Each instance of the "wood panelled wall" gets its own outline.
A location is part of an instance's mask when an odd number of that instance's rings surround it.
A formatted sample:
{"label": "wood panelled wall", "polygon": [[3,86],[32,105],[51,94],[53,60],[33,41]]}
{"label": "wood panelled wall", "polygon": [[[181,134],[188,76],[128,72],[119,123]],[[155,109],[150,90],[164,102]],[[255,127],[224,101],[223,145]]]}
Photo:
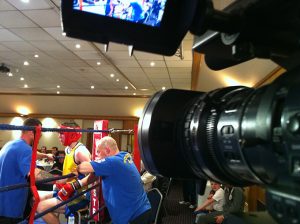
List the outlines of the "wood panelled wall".
{"label": "wood panelled wall", "polygon": [[123,129],[127,130],[128,129],[132,129],[133,130],[134,129],[134,125],[137,125],[138,124],[138,120],[123,120]]}
{"label": "wood panelled wall", "polygon": [[[123,130],[133,130],[135,124],[138,124],[138,119],[126,120],[128,119],[124,120],[123,121]],[[115,132],[117,133],[113,133],[109,134],[115,139],[117,143],[119,148],[121,149],[121,135],[124,135],[124,133]],[[93,141],[93,137],[92,133],[89,133],[87,139],[86,145],[90,148],[92,148]],[[130,139],[131,138],[128,138],[128,143]],[[129,135],[128,133],[127,135]],[[126,136],[126,133],[125,134]]]}

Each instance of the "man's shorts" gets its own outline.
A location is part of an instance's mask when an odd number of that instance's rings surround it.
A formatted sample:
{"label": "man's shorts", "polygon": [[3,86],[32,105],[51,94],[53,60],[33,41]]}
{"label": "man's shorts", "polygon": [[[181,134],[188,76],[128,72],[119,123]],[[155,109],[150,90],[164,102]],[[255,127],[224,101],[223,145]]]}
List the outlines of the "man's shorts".
{"label": "man's shorts", "polygon": [[[71,213],[75,214],[78,210],[82,209],[88,206],[90,201],[90,192],[86,192],[88,193],[84,194],[84,199],[81,200],[76,203],[71,203],[71,202],[67,204],[65,209],[65,213],[64,213],[67,218]],[[53,193],[53,197],[56,197],[59,201],[63,201],[57,196],[58,191],[54,190]],[[76,196],[76,193],[75,194]]]}

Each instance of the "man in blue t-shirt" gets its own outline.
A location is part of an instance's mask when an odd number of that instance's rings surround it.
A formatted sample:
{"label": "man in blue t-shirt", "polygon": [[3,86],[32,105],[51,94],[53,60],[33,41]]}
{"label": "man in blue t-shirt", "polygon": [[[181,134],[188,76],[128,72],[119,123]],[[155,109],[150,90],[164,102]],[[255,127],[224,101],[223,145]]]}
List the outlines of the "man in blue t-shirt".
{"label": "man in blue t-shirt", "polygon": [[[9,142],[4,145],[0,152],[0,188],[7,186],[26,183],[29,175],[31,161],[32,155],[32,149],[31,147],[33,143],[35,134],[34,131],[29,131],[23,130],[20,139],[14,140]],[[28,195],[28,188],[23,188],[19,189],[13,190],[8,191],[0,192],[0,224],[5,223],[17,223],[23,219],[23,215],[25,208]],[[42,125],[40,121],[33,118],[29,118],[24,121],[24,126],[40,126]],[[53,160],[52,154],[48,154],[38,153],[37,157],[40,159],[45,158]],[[41,180],[44,176],[45,172],[36,168],[36,178]]]}
{"label": "man in blue t-shirt", "polygon": [[[94,172],[96,176],[102,176],[102,188],[104,200],[112,220],[114,224],[151,224],[151,206],[143,187],[140,175],[134,163],[130,154],[126,152],[120,152],[114,139],[108,136],[101,139],[97,147],[97,152],[100,159],[101,160],[89,162],[82,162],[78,167],[78,172],[85,174]],[[79,181],[81,185],[84,186],[91,182],[91,177],[87,177]],[[74,192],[68,192],[71,196]]]}

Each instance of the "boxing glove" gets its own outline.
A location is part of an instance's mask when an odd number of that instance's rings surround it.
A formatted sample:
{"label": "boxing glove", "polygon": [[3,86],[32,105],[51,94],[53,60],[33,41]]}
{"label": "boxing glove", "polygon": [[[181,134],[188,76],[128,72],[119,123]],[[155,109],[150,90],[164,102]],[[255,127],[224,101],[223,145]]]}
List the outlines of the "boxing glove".
{"label": "boxing glove", "polygon": [[57,196],[63,201],[64,201],[70,198],[71,197],[72,197],[76,190],[80,189],[81,188],[81,184],[79,180],[76,179],[76,181],[71,183],[66,183],[59,191]]}
{"label": "boxing glove", "polygon": [[53,190],[58,192],[59,191],[62,189],[65,184],[63,183],[55,182],[55,184],[53,186]]}

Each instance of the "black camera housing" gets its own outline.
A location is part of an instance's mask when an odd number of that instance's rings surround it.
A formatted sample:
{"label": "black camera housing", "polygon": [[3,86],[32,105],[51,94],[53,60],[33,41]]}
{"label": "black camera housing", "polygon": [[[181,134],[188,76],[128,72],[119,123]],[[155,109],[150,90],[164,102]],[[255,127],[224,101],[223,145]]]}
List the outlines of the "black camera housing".
{"label": "black camera housing", "polygon": [[[72,1],[62,0],[62,15],[63,29],[68,36],[107,44],[111,41],[128,45],[132,45],[133,49],[166,55],[174,55],[185,34],[189,31],[196,35],[194,50],[205,54],[205,62],[212,70],[218,70],[244,62],[253,58],[269,58],[288,71],[271,84],[255,89],[240,86],[218,89],[207,93],[178,90],[170,90],[156,93],[148,102],[139,123],[139,146],[145,167],[154,174],[172,177],[210,179],[239,186],[258,184],[265,186],[267,190],[267,207],[270,214],[280,223],[300,223],[300,105],[299,101],[300,93],[300,0],[237,0],[223,11],[215,10],[211,0],[168,0],[160,27],[152,27],[74,10]],[[206,36],[207,32],[214,32],[214,35]]]}

